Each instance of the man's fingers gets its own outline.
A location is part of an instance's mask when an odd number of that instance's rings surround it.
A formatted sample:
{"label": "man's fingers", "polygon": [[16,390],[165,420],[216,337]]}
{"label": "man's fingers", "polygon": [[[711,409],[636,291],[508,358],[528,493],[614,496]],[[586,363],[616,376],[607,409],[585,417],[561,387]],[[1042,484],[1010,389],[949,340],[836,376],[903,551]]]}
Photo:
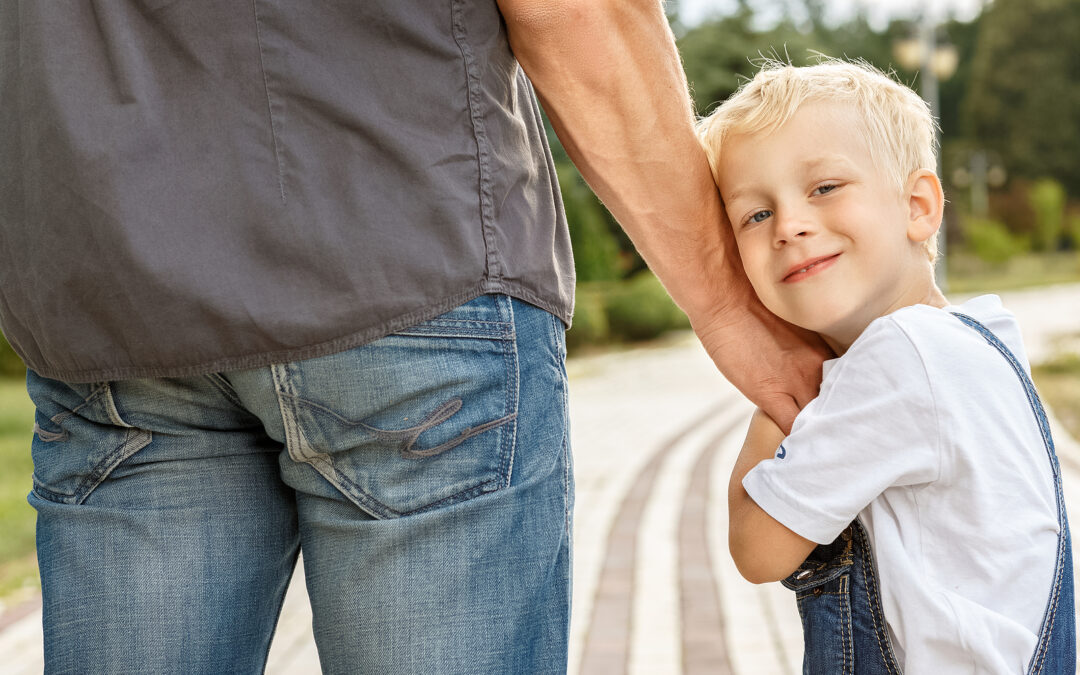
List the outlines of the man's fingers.
{"label": "man's fingers", "polygon": [[794,421],[801,408],[791,396],[780,394],[770,397],[766,400],[761,401],[759,405],[766,414],[773,419],[786,435],[790,433]]}
{"label": "man's fingers", "polygon": [[791,383],[794,402],[800,410],[804,407],[811,401],[818,396],[820,388],[821,378],[820,369],[806,374],[801,380],[794,379]]}

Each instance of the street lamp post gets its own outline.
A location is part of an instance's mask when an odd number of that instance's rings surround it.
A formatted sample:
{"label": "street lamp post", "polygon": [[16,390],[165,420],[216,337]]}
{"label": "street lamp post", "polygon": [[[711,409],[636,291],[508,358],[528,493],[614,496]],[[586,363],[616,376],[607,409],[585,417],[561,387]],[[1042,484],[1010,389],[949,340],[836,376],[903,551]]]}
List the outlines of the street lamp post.
{"label": "street lamp post", "polygon": [[[940,120],[939,80],[948,79],[955,71],[958,64],[958,53],[954,46],[947,43],[937,43],[937,22],[928,6],[924,11],[920,20],[917,35],[912,39],[901,41],[894,45],[894,55],[899,63],[907,70],[920,70],[920,93],[927,102],[935,120]],[[938,254],[935,267],[935,276],[938,284],[943,292],[947,292],[946,263],[946,224],[943,218],[938,239]],[[944,177],[941,155],[939,151],[937,161],[937,172],[939,177]],[[935,127],[935,138],[940,149],[940,127]]]}

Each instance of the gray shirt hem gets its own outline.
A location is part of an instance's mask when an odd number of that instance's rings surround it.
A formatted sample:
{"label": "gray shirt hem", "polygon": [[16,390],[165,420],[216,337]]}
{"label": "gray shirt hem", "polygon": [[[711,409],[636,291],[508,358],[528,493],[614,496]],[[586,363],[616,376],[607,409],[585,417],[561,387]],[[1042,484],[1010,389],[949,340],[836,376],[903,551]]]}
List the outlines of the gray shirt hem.
{"label": "gray shirt hem", "polygon": [[512,282],[504,280],[486,280],[471,288],[444,298],[386,322],[375,328],[360,331],[326,341],[286,350],[226,357],[203,363],[168,366],[128,366],[81,370],[60,370],[28,364],[29,368],[40,376],[71,383],[86,383],[125,379],[164,377],[189,377],[210,373],[249,369],[325,356],[366,344],[408,327],[435,317],[484,294],[503,293],[534,305],[553,314],[569,327],[572,315],[572,307],[561,307]]}

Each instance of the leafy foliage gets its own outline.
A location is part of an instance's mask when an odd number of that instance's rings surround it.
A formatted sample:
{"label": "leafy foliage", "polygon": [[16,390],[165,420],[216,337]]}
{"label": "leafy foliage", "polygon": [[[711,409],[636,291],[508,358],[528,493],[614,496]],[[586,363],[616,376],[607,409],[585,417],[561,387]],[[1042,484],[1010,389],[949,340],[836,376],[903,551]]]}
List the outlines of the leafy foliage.
{"label": "leafy foliage", "polygon": [[1080,5],[1073,0],[995,0],[984,12],[979,30],[977,47],[972,66],[972,80],[963,104],[963,114],[969,119],[971,133],[1003,156],[1011,174],[1035,178],[1053,176],[1062,181],[1072,195],[1080,194],[1080,134],[1075,123],[1080,115],[1080,51],[1074,47],[1080,39]]}

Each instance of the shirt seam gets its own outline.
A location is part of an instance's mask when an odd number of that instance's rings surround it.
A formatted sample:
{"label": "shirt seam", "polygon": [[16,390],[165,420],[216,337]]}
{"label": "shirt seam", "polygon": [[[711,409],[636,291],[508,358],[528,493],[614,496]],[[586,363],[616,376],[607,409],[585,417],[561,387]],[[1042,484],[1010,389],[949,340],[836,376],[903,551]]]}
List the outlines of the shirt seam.
{"label": "shirt seam", "polygon": [[451,19],[453,36],[461,54],[465,73],[467,100],[474,139],[477,149],[478,180],[481,230],[485,248],[485,258],[486,274],[489,278],[497,279],[502,277],[493,228],[493,201],[487,137],[480,102],[480,88],[474,56],[467,38],[467,34],[462,17],[462,4],[460,0],[451,0]]}
{"label": "shirt seam", "polygon": [[261,24],[256,0],[252,0],[252,8],[255,26],[255,32],[257,47],[259,54],[259,67],[264,87],[264,93],[267,105],[267,111],[270,124],[270,132],[277,171],[282,204],[287,204],[284,182],[284,164],[278,138],[277,126],[278,122],[274,114],[265,63]]}

